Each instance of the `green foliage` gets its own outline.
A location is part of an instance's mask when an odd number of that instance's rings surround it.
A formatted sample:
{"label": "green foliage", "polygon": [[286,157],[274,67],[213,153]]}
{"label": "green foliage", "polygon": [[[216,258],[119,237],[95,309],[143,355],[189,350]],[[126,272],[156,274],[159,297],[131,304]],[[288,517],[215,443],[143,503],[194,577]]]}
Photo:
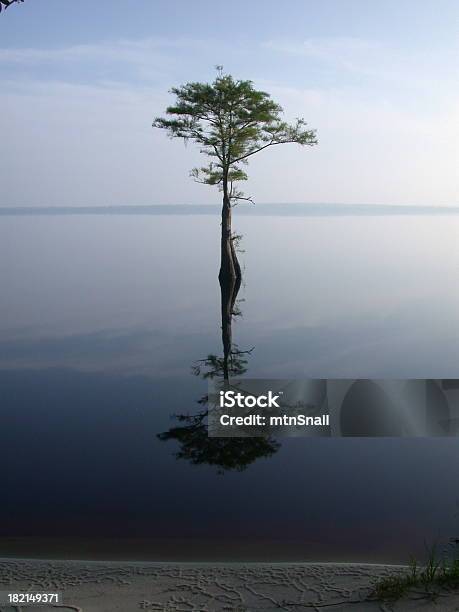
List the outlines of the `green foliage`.
{"label": "green foliage", "polygon": [[428,549],[428,554],[427,563],[424,570],[420,575],[422,580],[425,584],[429,584],[435,581],[438,571],[440,567],[440,563],[441,562],[437,561],[436,546],[434,545]]}
{"label": "green foliage", "polygon": [[273,439],[266,437],[240,438],[215,438],[209,437],[207,423],[208,410],[195,415],[180,415],[176,417],[182,424],[171,428],[167,431],[156,435],[162,441],[176,440],[180,445],[179,450],[175,453],[175,457],[180,460],[186,460],[194,465],[209,465],[217,467],[219,475],[231,470],[244,471],[250,465],[261,458],[269,458],[278,451],[280,444]]}
{"label": "green foliage", "polygon": [[[191,368],[193,375],[200,376],[204,379],[213,379],[223,377],[224,370],[227,366],[230,375],[237,377],[241,376],[247,372],[248,356],[252,353],[253,348],[245,351],[239,350],[237,346],[233,344],[228,359],[228,363],[225,362],[225,358],[212,354],[208,355],[206,359],[197,361]],[[237,311],[235,314],[238,315]]]}
{"label": "green foliage", "polygon": [[176,98],[175,104],[167,108],[166,113],[171,118],[156,118],[152,126],[167,130],[171,138],[175,137],[196,142],[200,147],[200,152],[212,159],[207,166],[192,169],[191,175],[196,181],[211,185],[217,185],[230,200],[247,199],[235,188],[234,183],[248,179],[243,167],[251,156],[271,146],[289,143],[311,146],[317,144],[315,131],[306,129],[306,122],[302,119],[298,119],[291,125],[281,119],[282,108],[272,100],[268,93],[254,89],[252,81],[246,80],[236,80],[230,75],[223,74],[222,68],[217,66],[218,75],[212,84],[193,82],[171,89]]}
{"label": "green foliage", "polygon": [[[279,450],[280,444],[270,437],[230,438],[214,438],[208,436],[208,424],[209,410],[214,410],[213,406],[209,407],[209,397],[206,395],[197,401],[204,409],[195,414],[179,414],[174,416],[179,424],[157,435],[160,440],[165,441],[175,440],[179,445],[179,450],[175,453],[175,457],[180,460],[186,460],[194,465],[209,465],[217,467],[219,475],[231,470],[242,471],[257,460],[261,458],[269,458]],[[212,354],[196,363],[192,368],[193,374],[205,380],[223,377],[224,372],[227,366],[232,376],[242,376],[247,370],[247,357],[253,349],[249,351],[241,351],[233,347],[230,355],[229,366],[225,365],[225,359]]]}
{"label": "green foliage", "polygon": [[395,575],[386,577],[377,582],[373,594],[374,598],[384,601],[396,600],[408,594],[409,590],[423,588],[426,596],[435,597],[440,589],[457,589],[459,586],[459,559],[445,560],[441,562],[438,559],[435,545],[427,549],[428,552],[426,564],[421,570],[415,558],[411,558],[408,572],[400,575]]}

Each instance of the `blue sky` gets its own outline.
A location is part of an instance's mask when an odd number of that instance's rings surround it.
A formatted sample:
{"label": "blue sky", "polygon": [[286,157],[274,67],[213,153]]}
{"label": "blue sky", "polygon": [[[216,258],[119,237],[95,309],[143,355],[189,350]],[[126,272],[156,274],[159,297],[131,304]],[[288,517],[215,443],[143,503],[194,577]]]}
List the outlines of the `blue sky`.
{"label": "blue sky", "polygon": [[196,148],[171,141],[149,126],[170,101],[169,87],[189,80],[212,80],[216,63],[238,78],[251,78],[257,86],[268,91],[284,107],[288,119],[301,115],[318,131],[319,147],[308,149],[287,146],[261,154],[251,163],[245,191],[261,202],[323,202],[425,204],[459,204],[459,182],[457,177],[459,116],[459,3],[455,0],[390,0],[383,3],[353,0],[263,2],[258,0],[231,3],[141,0],[132,3],[113,0],[71,2],[59,0],[28,0],[0,14],[0,131],[6,156],[0,167],[1,205],[78,205],[218,202],[218,192],[192,182],[187,172],[200,161]]}

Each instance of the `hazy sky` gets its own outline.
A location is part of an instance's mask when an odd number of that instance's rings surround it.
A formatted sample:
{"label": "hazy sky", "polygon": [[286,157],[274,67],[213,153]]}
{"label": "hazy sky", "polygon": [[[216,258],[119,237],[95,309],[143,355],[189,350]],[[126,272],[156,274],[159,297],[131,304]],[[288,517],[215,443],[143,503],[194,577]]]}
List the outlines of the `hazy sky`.
{"label": "hazy sky", "polygon": [[267,90],[284,108],[288,118],[303,116],[318,131],[319,147],[301,149],[293,144],[268,150],[253,158],[244,190],[259,202],[325,202],[459,205],[459,74],[459,2],[455,0],[312,0],[233,0],[229,3],[201,0],[80,0],[25,0],[24,4],[13,5],[0,15],[0,148],[0,205],[100,205],[219,202],[217,190],[193,183],[187,172],[201,161],[194,145],[169,140],[163,132],[151,129],[151,122],[171,100],[168,89],[189,80],[212,80],[218,63],[236,77],[252,79],[257,87]]}

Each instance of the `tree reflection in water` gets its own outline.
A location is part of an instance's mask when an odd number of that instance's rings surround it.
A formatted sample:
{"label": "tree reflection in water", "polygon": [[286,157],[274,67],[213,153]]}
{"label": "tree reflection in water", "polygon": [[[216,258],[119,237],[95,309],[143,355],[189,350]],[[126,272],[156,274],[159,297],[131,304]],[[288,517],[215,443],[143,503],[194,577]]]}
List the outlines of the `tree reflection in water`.
{"label": "tree reflection in water", "polygon": [[[208,436],[207,423],[209,398],[207,394],[197,401],[202,409],[195,414],[185,414],[173,415],[179,423],[165,432],[158,434],[158,438],[163,441],[174,440],[178,442],[180,448],[175,454],[176,459],[184,459],[195,465],[208,465],[217,466],[219,474],[231,470],[242,471],[258,459],[270,457],[278,451],[280,444],[271,437],[235,438],[220,438]],[[240,280],[220,281],[221,295],[221,312],[223,356],[211,354],[192,365],[192,374],[206,380],[221,379],[228,385],[232,377],[239,377],[247,372],[249,358],[253,350],[240,350],[232,341],[232,322],[234,318],[241,315],[240,307],[237,298],[240,287]]]}

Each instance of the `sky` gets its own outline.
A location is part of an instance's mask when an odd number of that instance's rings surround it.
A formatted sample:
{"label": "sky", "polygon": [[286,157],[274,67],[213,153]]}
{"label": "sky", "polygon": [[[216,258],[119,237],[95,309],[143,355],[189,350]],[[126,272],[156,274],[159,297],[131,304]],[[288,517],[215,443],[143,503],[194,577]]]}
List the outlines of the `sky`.
{"label": "sky", "polygon": [[234,1],[226,3],[204,0],[138,0],[131,2],[116,0],[27,0],[0,13],[0,206],[66,206],[219,203],[218,190],[192,182],[188,170],[202,163],[197,146],[169,139],[163,131],[151,128],[151,122],[173,101],[169,88],[190,81],[212,81],[218,64],[236,78],[253,80],[255,86],[270,93],[284,109],[287,120],[302,117],[317,131],[319,146],[302,148],[294,144],[272,148],[252,158],[244,191],[258,202],[287,202],[434,205],[459,205],[459,3],[455,0],[345,0]]}

